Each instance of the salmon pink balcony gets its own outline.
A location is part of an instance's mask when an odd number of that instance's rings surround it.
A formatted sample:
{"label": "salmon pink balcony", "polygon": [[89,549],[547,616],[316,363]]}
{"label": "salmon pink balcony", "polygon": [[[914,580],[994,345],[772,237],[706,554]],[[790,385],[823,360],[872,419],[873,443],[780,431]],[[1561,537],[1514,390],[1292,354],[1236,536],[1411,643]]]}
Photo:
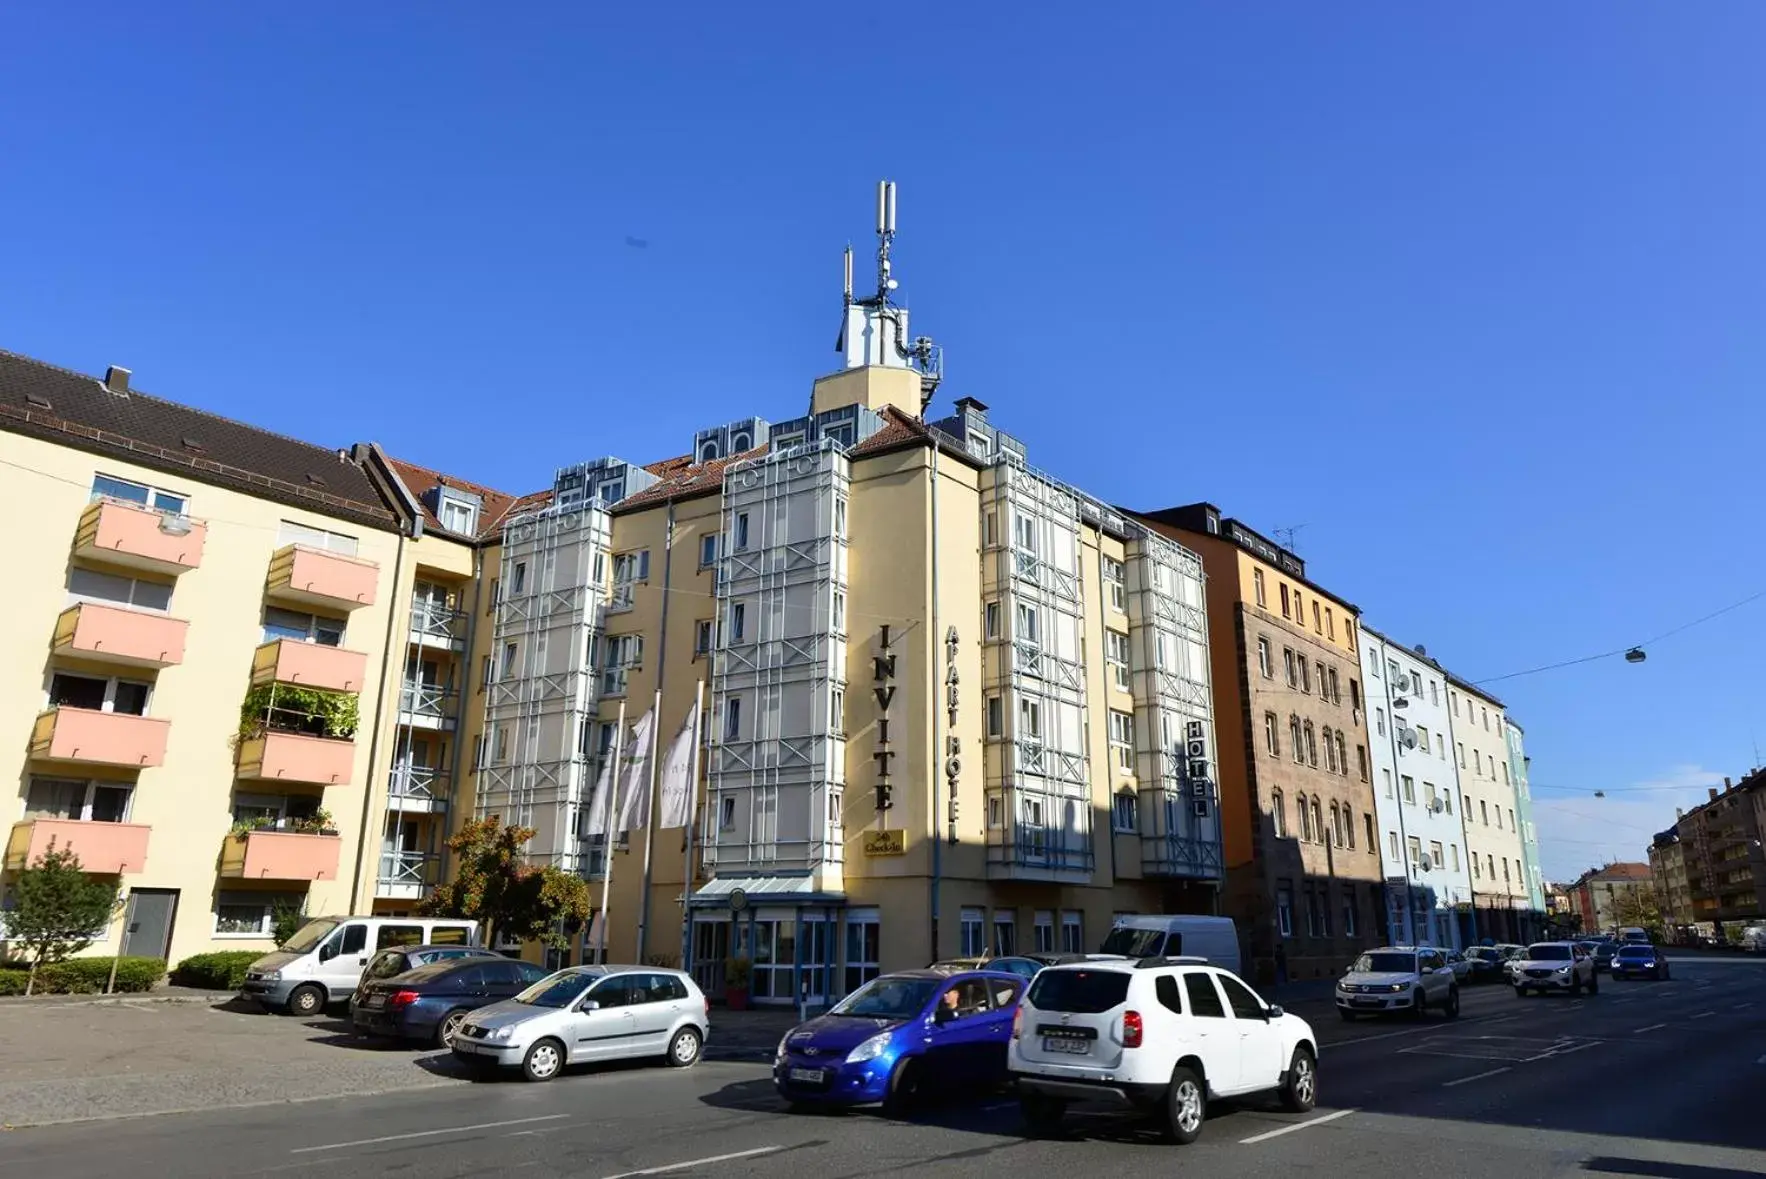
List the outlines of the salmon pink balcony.
{"label": "salmon pink balcony", "polygon": [[267,586],[268,594],[278,599],[312,606],[351,609],[374,604],[376,598],[379,567],[375,562],[293,543],[278,551],[271,562]]}
{"label": "salmon pink balcony", "polygon": [[253,667],[253,683],[285,683],[332,691],[358,693],[363,689],[367,656],[363,653],[334,647],[288,639],[281,639],[265,643],[257,649]]}
{"label": "salmon pink balcony", "polygon": [[4,866],[9,871],[20,870],[36,862],[49,847],[73,851],[78,857],[83,871],[101,876],[144,871],[151,827],[139,824],[40,818],[14,824],[6,848]]}
{"label": "salmon pink balcony", "polygon": [[356,745],[351,741],[272,730],[242,741],[239,747],[238,777],[318,785],[346,784],[351,778]]}
{"label": "salmon pink balcony", "polygon": [[224,842],[218,873],[224,877],[256,880],[297,881],[337,880],[342,838],[338,835],[312,834],[267,830],[257,830],[238,835],[228,835]]}
{"label": "salmon pink balcony", "polygon": [[93,602],[85,602],[65,610],[59,617],[53,641],[53,649],[57,654],[77,656],[85,659],[140,667],[161,668],[182,663],[188,623],[162,614]]}
{"label": "salmon pink balcony", "polygon": [[82,515],[73,548],[76,556],[159,573],[178,574],[200,566],[206,535],[206,524],[187,517],[109,499],[100,499],[90,504]]}
{"label": "salmon pink balcony", "polygon": [[35,759],[143,768],[161,766],[164,761],[170,721],[129,714],[61,706],[39,715],[32,734],[30,755]]}

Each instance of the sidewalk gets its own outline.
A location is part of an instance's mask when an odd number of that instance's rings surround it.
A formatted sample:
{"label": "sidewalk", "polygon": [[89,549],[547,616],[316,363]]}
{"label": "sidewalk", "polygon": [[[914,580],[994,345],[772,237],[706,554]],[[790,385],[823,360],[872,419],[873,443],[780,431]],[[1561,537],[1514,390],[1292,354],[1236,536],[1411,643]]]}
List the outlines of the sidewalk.
{"label": "sidewalk", "polygon": [[112,994],[37,994],[30,996],[0,996],[0,1008],[22,1006],[109,1005],[152,1003],[204,1003],[216,1006],[236,997],[236,992],[201,989],[162,984],[146,992],[120,992]]}
{"label": "sidewalk", "polygon": [[731,1011],[726,1008],[714,1007],[711,1012],[711,1031],[705,1049],[707,1059],[770,1061],[780,1040],[799,1020],[795,1009],[752,1009],[745,1011]]}

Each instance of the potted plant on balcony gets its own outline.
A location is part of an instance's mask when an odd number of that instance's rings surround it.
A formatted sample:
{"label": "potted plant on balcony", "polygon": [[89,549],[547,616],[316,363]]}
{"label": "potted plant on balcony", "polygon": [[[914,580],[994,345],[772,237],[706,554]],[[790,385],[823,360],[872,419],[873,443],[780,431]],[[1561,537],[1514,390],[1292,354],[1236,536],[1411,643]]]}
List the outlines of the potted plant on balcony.
{"label": "potted plant on balcony", "polygon": [[749,1009],[749,990],[752,973],[751,961],[743,956],[727,960],[725,964],[725,997],[728,1008],[733,1011],[742,1011]]}
{"label": "potted plant on balcony", "polygon": [[359,697],[353,693],[337,692],[272,683],[251,687],[242,703],[238,738],[242,741],[252,740],[271,731],[346,740],[353,738],[359,725]]}
{"label": "potted plant on balcony", "polygon": [[296,833],[334,836],[338,834],[332,814],[328,809],[320,807],[309,816],[294,820],[292,828]]}

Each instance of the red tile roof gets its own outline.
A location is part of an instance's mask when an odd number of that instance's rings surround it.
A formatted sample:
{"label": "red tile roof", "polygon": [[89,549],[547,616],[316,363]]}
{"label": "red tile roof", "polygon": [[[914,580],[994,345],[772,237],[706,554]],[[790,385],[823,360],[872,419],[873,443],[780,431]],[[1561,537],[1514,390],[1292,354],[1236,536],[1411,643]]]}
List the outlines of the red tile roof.
{"label": "red tile roof", "polygon": [[[388,463],[418,503],[427,527],[447,533],[425,497],[436,485],[451,487],[480,498],[482,506],[479,516],[479,531],[474,539],[486,537],[496,531],[513,506],[523,498],[443,473],[434,469],[388,456]],[[543,493],[548,500],[551,492]]]}

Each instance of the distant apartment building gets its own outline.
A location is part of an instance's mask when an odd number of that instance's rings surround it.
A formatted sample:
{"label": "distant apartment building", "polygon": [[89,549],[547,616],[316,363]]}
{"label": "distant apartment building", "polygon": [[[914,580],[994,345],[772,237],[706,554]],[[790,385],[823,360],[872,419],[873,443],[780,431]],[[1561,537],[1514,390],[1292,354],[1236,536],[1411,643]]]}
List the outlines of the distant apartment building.
{"label": "distant apartment building", "polygon": [[1766,772],[1754,769],[1737,784],[1726,777],[1723,788],[1710,787],[1707,802],[1679,814],[1666,842],[1659,834],[1652,849],[1652,864],[1661,861],[1671,866],[1677,853],[1685,880],[1684,907],[1678,895],[1672,903],[1679,922],[1701,936],[1724,936],[1728,930],[1752,924],[1766,916],[1766,864],[1762,857],[1761,841],[1763,798],[1766,794]]}
{"label": "distant apartment building", "polygon": [[1506,718],[1502,702],[1465,680],[1448,675],[1449,738],[1459,776],[1461,813],[1471,860],[1473,898],[1479,935],[1516,942],[1529,937],[1529,913],[1534,911],[1510,755]]}
{"label": "distant apartment building", "polygon": [[1449,687],[1444,673],[1422,648],[1408,649],[1363,625],[1360,658],[1368,705],[1373,784],[1388,908],[1385,922],[1388,940],[1396,944],[1424,944],[1461,948],[1476,941],[1470,856],[1466,845],[1457,762],[1449,746],[1451,731]]}
{"label": "distant apartment building", "polygon": [[1237,920],[1249,943],[1246,966],[1258,981],[1327,977],[1345,968],[1363,948],[1381,943],[1387,935],[1380,844],[1372,784],[1355,606],[1311,581],[1300,558],[1207,503],[1136,514],[1157,532],[1201,554],[1207,577],[1215,714],[1223,727],[1218,759],[1227,874],[1226,912]]}
{"label": "distant apartment building", "polygon": [[1665,931],[1672,941],[1679,942],[1691,933],[1694,922],[1692,900],[1683,843],[1676,828],[1671,828],[1654,836],[1648,854],[1650,871],[1655,888]]}
{"label": "distant apartment building", "polygon": [[444,580],[460,587],[472,574],[469,548],[443,535],[426,535],[393,494],[389,462],[371,445],[332,451],[141,393],[119,367],[98,378],[0,352],[0,485],[23,531],[7,598],[13,622],[0,635],[0,733],[19,785],[3,868],[13,875],[52,847],[74,850],[86,871],[118,880],[127,906],[91,951],[177,958],[208,949],[268,949],[277,912],[353,912],[409,902],[424,883],[447,815],[449,781],[416,770],[436,734],[457,721],[431,652],[453,645]]}
{"label": "distant apartment building", "polygon": [[1653,879],[1649,863],[1616,862],[1585,873],[1576,881],[1566,887],[1573,913],[1579,917],[1581,931],[1590,934],[1615,931],[1621,926],[1630,923],[1622,919],[1621,905],[1625,896],[1638,890],[1651,889]]}
{"label": "distant apartment building", "polygon": [[1533,819],[1530,780],[1531,758],[1526,754],[1524,729],[1513,717],[1505,713],[1504,728],[1506,738],[1510,779],[1514,792],[1522,846],[1522,870],[1526,881],[1528,911],[1539,915],[1545,912],[1544,890],[1545,884],[1539,851],[1537,829]]}

